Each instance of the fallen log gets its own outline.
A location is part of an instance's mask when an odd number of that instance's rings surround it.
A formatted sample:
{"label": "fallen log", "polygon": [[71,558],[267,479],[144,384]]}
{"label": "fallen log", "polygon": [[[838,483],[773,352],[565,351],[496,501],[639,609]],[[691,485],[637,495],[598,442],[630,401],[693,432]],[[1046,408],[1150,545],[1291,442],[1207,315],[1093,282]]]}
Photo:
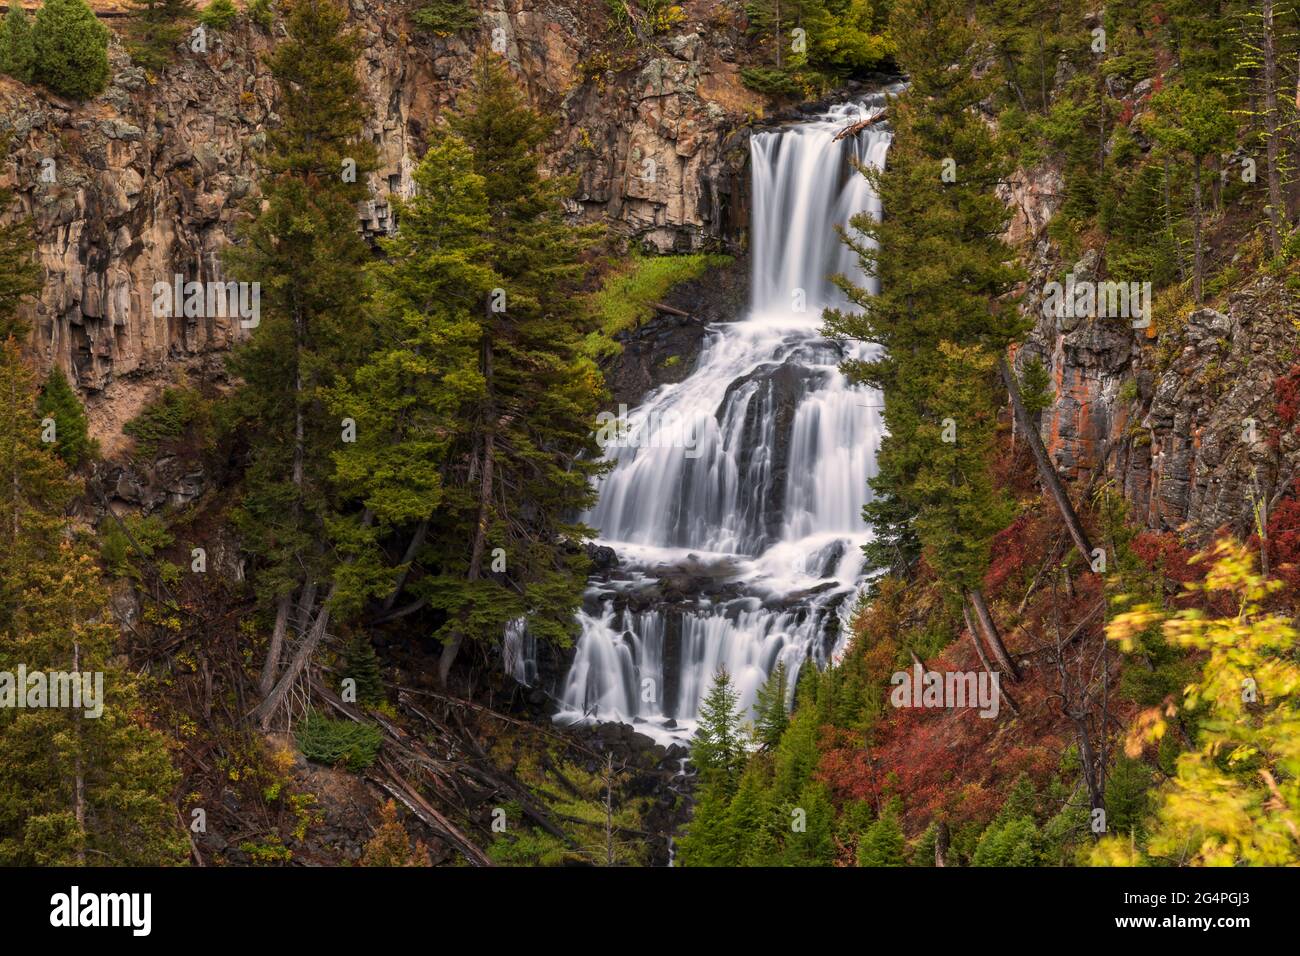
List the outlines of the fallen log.
{"label": "fallen log", "polygon": [[834,137],[834,141],[838,141],[857,134],[864,130],[885,119],[887,111],[882,109],[879,113],[865,119],[849,125],[844,128]]}
{"label": "fallen log", "polygon": [[484,851],[471,841],[453,824],[426,801],[418,793],[385,758],[380,758],[375,765],[383,771],[383,775],[372,772],[367,774],[368,778],[390,794],[410,810],[413,814],[457,849],[472,865],[489,867],[494,865]]}
{"label": "fallen log", "polygon": [[664,303],[656,301],[651,303],[651,306],[654,310],[676,316],[689,318],[691,313],[668,305]]}

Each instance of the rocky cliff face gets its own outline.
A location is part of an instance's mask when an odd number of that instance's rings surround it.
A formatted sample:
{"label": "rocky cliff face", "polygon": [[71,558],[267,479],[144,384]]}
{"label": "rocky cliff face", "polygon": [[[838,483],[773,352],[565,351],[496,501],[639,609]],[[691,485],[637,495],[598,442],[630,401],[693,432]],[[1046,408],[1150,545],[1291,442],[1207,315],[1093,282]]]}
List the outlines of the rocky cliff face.
{"label": "rocky cliff face", "polygon": [[[221,278],[220,250],[232,240],[242,205],[257,193],[257,151],[277,119],[274,86],[260,62],[273,37],[243,21],[227,32],[209,32],[206,52],[179,51],[174,66],[155,77],[132,65],[115,35],[110,52],[114,75],[108,91],[88,103],[74,103],[0,76],[0,133],[14,133],[0,179],[17,187],[20,214],[34,218],[46,283],[40,301],[28,308],[33,330],[28,347],[43,369],[59,363],[84,392],[93,431],[111,455],[120,441],[120,429],[164,383],[194,372],[212,383],[222,381],[220,354],[246,333],[235,319],[154,316],[152,286],[181,274],[188,282]],[[376,235],[394,228],[388,197],[410,193],[412,170],[434,125],[465,84],[476,48],[487,44],[505,55],[537,105],[558,121],[549,153],[551,171],[578,175],[574,218],[608,221],[614,233],[662,251],[738,246],[747,220],[747,122],[763,108],[759,98],[741,85],[735,60],[740,33],[736,18],[717,18],[718,3],[686,4],[686,21],[656,43],[625,50],[609,36],[605,6],[597,0],[484,0],[479,33],[438,39],[410,26],[406,4],[352,0],[352,17],[366,40],[361,72],[373,115],[367,130],[378,148],[381,166],[370,178],[371,199],[358,212],[363,228]],[[102,0],[101,12],[115,32],[123,26],[110,0]]]}
{"label": "rocky cliff face", "polygon": [[[1036,356],[1052,372],[1057,402],[1043,415],[1042,436],[1061,473],[1071,478],[1105,477],[1129,499],[1132,516],[1154,530],[1180,530],[1200,540],[1224,526],[1240,536],[1251,533],[1258,501],[1276,501],[1300,472],[1300,439],[1278,419],[1274,384],[1294,360],[1298,306],[1295,293],[1276,280],[1262,274],[1228,296],[1224,312],[1202,307],[1183,317],[1155,317],[1163,332],[1160,341],[1122,318],[1065,318],[1034,311],[1034,328],[1015,358],[1019,369]],[[1040,304],[1045,283],[1072,272],[1079,282],[1101,278],[1095,251],[1073,264],[1064,263],[1043,230],[1056,209],[1061,179],[1054,169],[1025,172],[1019,185],[1004,194],[1015,212],[1008,237],[1025,249],[1030,268],[1026,303]]]}

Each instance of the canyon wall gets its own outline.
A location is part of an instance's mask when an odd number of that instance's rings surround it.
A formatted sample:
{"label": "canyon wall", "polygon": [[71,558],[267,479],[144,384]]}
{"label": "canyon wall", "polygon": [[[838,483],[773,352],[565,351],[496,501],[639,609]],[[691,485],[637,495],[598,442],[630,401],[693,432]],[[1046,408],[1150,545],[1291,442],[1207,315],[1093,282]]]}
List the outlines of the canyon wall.
{"label": "canyon wall", "polygon": [[1253,532],[1258,504],[1274,505],[1300,475],[1300,435],[1279,420],[1274,384],[1295,362],[1299,310],[1295,291],[1263,272],[1229,294],[1219,308],[1187,308],[1165,315],[1157,305],[1151,328],[1136,328],[1127,318],[1061,317],[1041,309],[1045,284],[1073,274],[1078,282],[1105,279],[1095,249],[1073,263],[1065,260],[1045,228],[1058,208],[1063,180],[1054,168],[1021,170],[1003,193],[1014,213],[1008,238],[1023,250],[1029,273],[1023,302],[1034,327],[1015,357],[1018,370],[1037,357],[1051,373],[1057,401],[1042,417],[1042,437],[1061,474],[1082,483],[1108,481],[1128,499],[1131,516],[1155,531],[1176,531],[1201,542],[1223,527],[1242,537]]}
{"label": "canyon wall", "polygon": [[[218,279],[222,252],[257,193],[258,153],[276,117],[275,87],[261,60],[284,25],[267,32],[242,19],[228,31],[208,31],[207,52],[178,51],[175,64],[157,76],[131,64],[118,35],[127,23],[114,0],[91,0],[111,30],[112,84],[94,100],[78,104],[0,76],[0,135],[13,134],[0,179],[18,190],[16,214],[33,217],[46,284],[39,301],[26,308],[33,332],[26,346],[43,371],[58,363],[84,395],[93,432],[111,455],[121,443],[120,430],[164,384],[191,374],[222,382],[221,353],[247,333],[235,318],[154,316],[152,288],[158,281]],[[484,0],[479,31],[439,38],[412,27],[406,4],[351,0],[352,19],[365,40],[361,68],[365,97],[374,110],[366,132],[378,149],[381,165],[369,179],[371,198],[358,211],[362,228],[376,236],[394,228],[390,197],[409,195],[413,169],[433,127],[467,82],[475,50],[486,45],[505,55],[533,103],[557,121],[547,155],[551,173],[576,174],[579,186],[570,208],[575,219],[607,221],[613,234],[663,252],[740,247],[747,222],[747,125],[762,112],[762,99],[742,86],[735,60],[743,22],[715,3],[686,4],[686,21],[650,44],[623,43],[610,33],[605,5],[597,0]]]}

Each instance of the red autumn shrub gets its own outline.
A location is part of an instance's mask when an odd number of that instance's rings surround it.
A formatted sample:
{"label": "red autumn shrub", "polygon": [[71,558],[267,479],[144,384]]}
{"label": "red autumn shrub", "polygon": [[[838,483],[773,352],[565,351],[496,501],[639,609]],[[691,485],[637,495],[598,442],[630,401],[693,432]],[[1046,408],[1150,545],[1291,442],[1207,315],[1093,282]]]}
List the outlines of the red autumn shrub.
{"label": "red autumn shrub", "polygon": [[1171,532],[1142,531],[1130,542],[1130,549],[1151,572],[1161,573],[1168,579],[1177,583],[1184,583],[1203,579],[1207,569],[1203,565],[1190,563],[1194,553],[1182,544],[1177,535]]}
{"label": "red autumn shrub", "polygon": [[[1041,558],[1033,519],[1029,513],[1023,513],[1008,526],[996,534],[991,544],[990,564],[984,578],[984,589],[991,595],[996,595],[1001,587],[1009,581],[1013,584],[1023,580],[1026,566]],[[1030,537],[1035,539],[1031,546]]]}

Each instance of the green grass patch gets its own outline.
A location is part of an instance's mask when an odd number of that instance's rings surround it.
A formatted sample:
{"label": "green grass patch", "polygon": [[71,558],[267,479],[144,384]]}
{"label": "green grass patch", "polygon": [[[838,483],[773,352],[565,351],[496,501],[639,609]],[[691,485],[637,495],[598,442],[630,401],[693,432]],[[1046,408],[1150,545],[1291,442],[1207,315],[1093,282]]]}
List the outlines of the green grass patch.
{"label": "green grass patch", "polygon": [[620,348],[613,338],[619,333],[634,328],[654,314],[653,303],[660,301],[674,286],[699,277],[710,269],[729,265],[733,259],[727,254],[700,254],[650,256],[634,254],[606,277],[600,289],[588,298],[600,328],[587,337],[587,352],[594,358],[617,354]]}

